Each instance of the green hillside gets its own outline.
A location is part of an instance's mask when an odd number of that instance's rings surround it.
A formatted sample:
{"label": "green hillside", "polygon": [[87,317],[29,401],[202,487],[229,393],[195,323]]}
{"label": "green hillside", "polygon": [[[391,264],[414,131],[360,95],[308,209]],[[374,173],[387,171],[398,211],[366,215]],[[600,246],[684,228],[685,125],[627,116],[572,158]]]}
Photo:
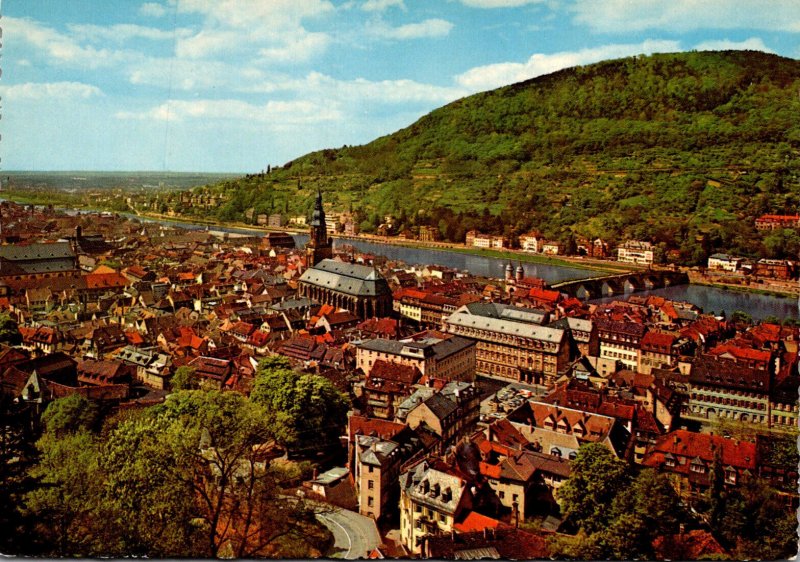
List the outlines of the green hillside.
{"label": "green hillside", "polygon": [[363,229],[370,230],[388,213],[400,218],[405,227],[428,225],[438,227],[446,238],[458,242],[469,228],[512,235],[536,229],[548,237],[565,240],[572,236],[602,237],[612,242],[627,238],[649,239],[663,250],[680,249],[682,262],[699,263],[709,252],[723,250],[745,255],[779,257],[800,251],[800,239],[792,232],[775,233],[765,238],[753,228],[754,217],[766,212],[795,212],[800,204],[800,61],[750,50],[667,54],[633,57],[563,70],[553,74],[461,99],[434,111],[407,128],[364,145],[317,151],[264,173],[199,189],[224,194],[225,203],[213,211],[220,220],[238,219],[250,207],[259,212],[307,213],[314,191],[319,187],[336,210],[357,212]]}

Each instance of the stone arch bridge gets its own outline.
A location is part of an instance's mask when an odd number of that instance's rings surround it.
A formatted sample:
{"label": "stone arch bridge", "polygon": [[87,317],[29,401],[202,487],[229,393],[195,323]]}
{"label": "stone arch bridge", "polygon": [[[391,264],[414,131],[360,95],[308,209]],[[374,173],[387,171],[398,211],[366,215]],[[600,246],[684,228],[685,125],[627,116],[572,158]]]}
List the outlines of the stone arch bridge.
{"label": "stone arch bridge", "polygon": [[689,283],[688,275],[684,272],[664,270],[646,270],[648,271],[633,272],[566,281],[551,285],[550,289],[584,300],[627,294],[639,291],[661,288]]}

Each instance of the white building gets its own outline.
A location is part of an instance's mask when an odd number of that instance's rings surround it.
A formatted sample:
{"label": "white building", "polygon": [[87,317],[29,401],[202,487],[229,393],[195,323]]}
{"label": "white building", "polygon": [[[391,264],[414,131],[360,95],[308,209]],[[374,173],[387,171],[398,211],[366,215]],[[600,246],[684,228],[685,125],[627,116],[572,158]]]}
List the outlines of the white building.
{"label": "white building", "polygon": [[652,265],[654,260],[654,251],[651,243],[646,241],[638,241],[632,240],[626,242],[618,248],[618,261],[628,263],[643,265]]}
{"label": "white building", "polygon": [[741,266],[743,258],[732,257],[726,254],[714,254],[708,258],[708,269],[713,270],[736,272]]}

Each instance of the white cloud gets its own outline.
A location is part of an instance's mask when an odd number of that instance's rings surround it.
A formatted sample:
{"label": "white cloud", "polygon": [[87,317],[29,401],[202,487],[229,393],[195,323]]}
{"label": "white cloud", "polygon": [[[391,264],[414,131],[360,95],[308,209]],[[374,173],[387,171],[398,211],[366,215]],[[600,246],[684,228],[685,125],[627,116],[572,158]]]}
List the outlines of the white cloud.
{"label": "white cloud", "polygon": [[[257,23],[274,28],[279,28],[283,26],[297,26],[301,20],[307,18],[318,17],[334,11],[334,7],[332,3],[326,0],[219,0],[213,3],[206,0],[181,0],[178,4],[178,11],[182,13],[193,13],[203,15],[209,20],[225,26],[237,28],[251,28]],[[170,0],[171,4],[175,4],[177,0]]]}
{"label": "white cloud", "polygon": [[59,100],[80,98],[85,99],[103,95],[101,90],[95,86],[76,82],[52,82],[50,83],[25,83],[8,86],[3,86],[0,90],[3,99],[12,102],[31,100]]}
{"label": "white cloud", "polygon": [[800,31],[800,3],[796,0],[770,0],[766,2],[755,2],[750,0],[611,0],[577,0],[573,8],[576,22],[583,24],[596,31],[618,33],[654,29],[682,32],[701,29],[757,29],[796,32]]}
{"label": "white cloud", "polygon": [[361,78],[350,80],[339,80],[318,72],[312,72],[302,79],[280,78],[264,82],[248,87],[245,91],[269,93],[280,91],[290,91],[317,99],[321,103],[326,99],[335,100],[345,106],[357,108],[364,102],[392,104],[413,103],[447,103],[465,95],[467,91],[462,88],[453,88],[436,86],[405,79],[395,80],[371,81]]}
{"label": "white cloud", "polygon": [[236,66],[217,61],[207,60],[153,58],[134,63],[124,70],[125,75],[130,83],[136,85],[143,85],[187,91],[225,88],[229,90],[237,90],[254,81],[261,81],[267,78],[263,72],[251,67]]}
{"label": "white cloud", "polygon": [[123,111],[115,113],[118,119],[173,121],[204,120],[242,121],[247,122],[256,121],[270,125],[278,126],[291,124],[304,125],[341,120],[342,115],[339,110],[329,105],[323,106],[304,100],[282,101],[270,101],[262,105],[257,105],[234,99],[224,100],[171,100],[143,112]]}
{"label": "white cloud", "polygon": [[145,2],[140,8],[140,13],[145,16],[157,18],[162,17],[166,14],[166,8],[161,4],[153,2]]}
{"label": "white cloud", "polygon": [[469,7],[489,9],[498,8],[509,8],[520,7],[525,5],[542,3],[546,0],[461,0],[461,3]]}
{"label": "white cloud", "polygon": [[491,89],[543,75],[568,67],[592,63],[604,60],[640,54],[648,54],[656,52],[672,52],[681,50],[679,42],[666,40],[662,41],[649,40],[638,44],[613,44],[576,51],[547,54],[538,53],[533,55],[524,63],[509,62],[493,64],[474,68],[456,77],[457,83],[473,92]]}
{"label": "white cloud", "polygon": [[766,52],[775,52],[764,44],[762,39],[756,37],[752,37],[743,41],[719,40],[713,40],[705,41],[696,45],[694,49],[701,51],[712,50],[754,50]]}
{"label": "white cloud", "polygon": [[394,28],[384,25],[375,25],[370,28],[370,33],[376,36],[385,38],[403,40],[423,38],[430,38],[447,36],[454,26],[451,22],[441,19],[434,18],[425,20],[421,22],[402,25]]}
{"label": "white cloud", "polygon": [[259,54],[264,62],[282,63],[303,62],[311,59],[318,54],[324,51],[330,43],[331,39],[329,35],[325,33],[306,33],[298,37],[286,39],[277,45],[264,48],[259,50]]}
{"label": "white cloud", "polygon": [[27,43],[48,59],[48,63],[65,63],[93,69],[103,67],[117,65],[131,58],[133,53],[106,49],[99,49],[89,46],[83,47],[74,39],[55,30],[28,19],[9,17],[3,17],[5,24],[4,28],[10,41],[17,43]]}
{"label": "white cloud", "polygon": [[326,0],[273,0],[255,2],[251,0],[221,0],[211,3],[206,0],[182,0],[176,7],[179,12],[197,14],[204,18],[202,29],[194,35],[180,38],[176,46],[176,55],[185,58],[198,58],[230,55],[234,53],[258,53],[267,62],[302,62],[312,58],[325,50],[331,41],[327,33],[308,31],[304,26],[304,20],[325,15],[334,10],[333,5]]}
{"label": "white cloud", "polygon": [[405,10],[406,8],[403,0],[366,0],[361,6],[361,10],[368,12],[383,12],[392,7],[396,7]]}
{"label": "white cloud", "polygon": [[176,36],[181,37],[187,36],[192,32],[185,28],[181,28],[165,30],[132,24],[119,24],[108,26],[103,26],[88,24],[73,24],[67,26],[74,38],[90,41],[106,42],[113,41],[121,43],[133,39],[145,39],[157,41],[173,40]]}

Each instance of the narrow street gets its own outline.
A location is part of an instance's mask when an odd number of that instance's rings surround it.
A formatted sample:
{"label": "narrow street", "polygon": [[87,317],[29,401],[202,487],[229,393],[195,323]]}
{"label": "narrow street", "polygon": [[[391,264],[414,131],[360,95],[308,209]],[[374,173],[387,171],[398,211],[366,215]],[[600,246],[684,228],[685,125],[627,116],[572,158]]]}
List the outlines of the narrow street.
{"label": "narrow street", "polygon": [[317,514],[318,520],[331,530],[335,539],[334,547],[325,555],[332,558],[351,559],[364,558],[381,543],[376,525],[373,520],[357,513],[339,508],[333,508],[329,512]]}

